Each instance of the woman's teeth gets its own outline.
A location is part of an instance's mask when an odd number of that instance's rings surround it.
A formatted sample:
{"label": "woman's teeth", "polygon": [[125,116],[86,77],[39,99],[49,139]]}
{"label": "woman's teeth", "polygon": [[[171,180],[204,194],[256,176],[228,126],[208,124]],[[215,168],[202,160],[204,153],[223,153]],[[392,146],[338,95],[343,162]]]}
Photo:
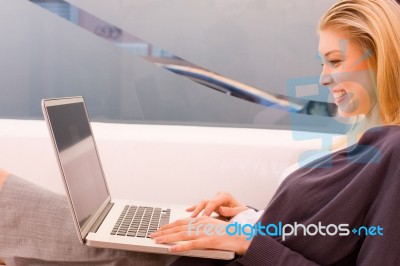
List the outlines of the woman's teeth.
{"label": "woman's teeth", "polygon": [[341,97],[346,94],[346,91],[344,90],[340,90],[342,91],[337,91],[333,92],[333,95],[335,99]]}

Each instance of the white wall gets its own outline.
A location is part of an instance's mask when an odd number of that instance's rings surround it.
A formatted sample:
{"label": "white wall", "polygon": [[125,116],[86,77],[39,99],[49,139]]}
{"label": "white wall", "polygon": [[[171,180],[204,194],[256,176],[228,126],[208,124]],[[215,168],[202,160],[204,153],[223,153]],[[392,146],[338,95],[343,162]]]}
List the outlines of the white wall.
{"label": "white wall", "polygon": [[[113,197],[190,204],[212,196],[219,191],[229,191],[244,203],[261,208],[265,207],[278,185],[279,177],[285,168],[297,161],[299,152],[318,146],[317,141],[295,141],[291,131],[256,129],[203,127],[116,124],[92,123],[105,173]],[[38,184],[57,192],[64,193],[58,167],[48,133],[44,121],[16,120],[0,120],[0,167]],[[133,193],[135,187],[141,188]]]}

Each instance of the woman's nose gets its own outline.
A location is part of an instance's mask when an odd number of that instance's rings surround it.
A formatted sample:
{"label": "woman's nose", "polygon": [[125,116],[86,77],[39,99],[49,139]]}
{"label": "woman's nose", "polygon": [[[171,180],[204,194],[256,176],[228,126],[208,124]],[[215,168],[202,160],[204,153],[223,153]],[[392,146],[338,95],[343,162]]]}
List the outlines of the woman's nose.
{"label": "woman's nose", "polygon": [[320,77],[319,81],[320,85],[325,86],[329,86],[333,81],[333,80],[330,74],[325,74],[327,73],[322,72],[320,76]]}

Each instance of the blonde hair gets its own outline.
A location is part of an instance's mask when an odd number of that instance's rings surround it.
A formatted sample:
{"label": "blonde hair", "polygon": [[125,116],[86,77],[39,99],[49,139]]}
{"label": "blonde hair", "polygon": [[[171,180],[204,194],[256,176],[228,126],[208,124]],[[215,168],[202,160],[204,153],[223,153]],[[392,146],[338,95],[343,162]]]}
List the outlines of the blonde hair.
{"label": "blonde hair", "polygon": [[352,42],[353,42],[370,55],[369,62],[374,74],[375,83],[379,109],[382,121],[382,124],[393,124],[400,125],[400,5],[393,0],[342,0],[330,8],[320,20],[319,25],[319,31],[330,29],[335,30],[348,34]]}

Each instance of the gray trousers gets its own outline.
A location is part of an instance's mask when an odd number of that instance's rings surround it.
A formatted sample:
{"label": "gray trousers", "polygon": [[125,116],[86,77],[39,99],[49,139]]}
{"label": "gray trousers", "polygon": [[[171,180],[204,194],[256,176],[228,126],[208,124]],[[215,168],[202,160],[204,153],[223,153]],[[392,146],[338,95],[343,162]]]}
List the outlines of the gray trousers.
{"label": "gray trousers", "polygon": [[69,265],[110,265],[114,266],[125,265],[155,266],[171,264],[178,257],[172,256],[96,248],[85,246],[80,244],[71,216],[66,197],[54,193],[15,176],[10,175],[6,180],[0,192],[0,258],[4,260],[7,265]]}

